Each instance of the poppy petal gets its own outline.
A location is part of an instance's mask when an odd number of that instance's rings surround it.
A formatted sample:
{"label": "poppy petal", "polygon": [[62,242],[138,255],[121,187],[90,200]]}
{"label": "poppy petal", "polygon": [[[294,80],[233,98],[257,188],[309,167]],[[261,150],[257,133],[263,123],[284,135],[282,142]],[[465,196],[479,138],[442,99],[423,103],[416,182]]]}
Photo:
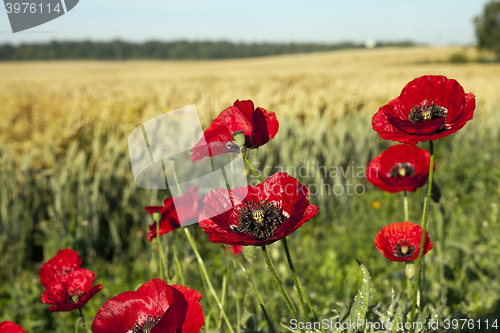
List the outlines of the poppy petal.
{"label": "poppy petal", "polygon": [[39,274],[41,282],[44,287],[47,287],[51,282],[53,280],[59,276],[80,268],[82,263],[83,258],[75,251],[71,249],[64,249],[59,251],[55,256],[46,263],[42,264]]}
{"label": "poppy petal", "polygon": [[25,333],[24,329],[20,326],[11,321],[5,321],[0,323],[0,332],[7,333]]}
{"label": "poppy petal", "polygon": [[153,329],[150,333],[195,333],[199,332],[204,323],[204,315],[202,311],[202,307],[199,302],[202,296],[198,291],[183,286],[175,285],[171,285],[175,299],[173,305],[168,310],[160,322]]}

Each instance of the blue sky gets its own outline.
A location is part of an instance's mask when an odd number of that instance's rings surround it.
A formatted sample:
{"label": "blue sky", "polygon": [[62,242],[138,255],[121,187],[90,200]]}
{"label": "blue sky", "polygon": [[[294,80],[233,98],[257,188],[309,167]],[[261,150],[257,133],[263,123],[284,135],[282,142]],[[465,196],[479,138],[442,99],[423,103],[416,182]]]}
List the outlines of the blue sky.
{"label": "blue sky", "polygon": [[440,45],[475,43],[473,18],[482,12],[484,6],[489,0],[358,0],[285,1],[259,0],[248,1],[226,0],[187,0],[183,1],[139,0],[81,0],[72,11],[48,23],[16,34],[12,34],[5,7],[0,10],[0,43],[40,42],[52,40],[109,40],[119,38],[123,40],[141,42],[147,40],[228,40],[236,42],[320,42],[333,43],[345,41],[363,42],[369,39],[388,41],[409,40]]}

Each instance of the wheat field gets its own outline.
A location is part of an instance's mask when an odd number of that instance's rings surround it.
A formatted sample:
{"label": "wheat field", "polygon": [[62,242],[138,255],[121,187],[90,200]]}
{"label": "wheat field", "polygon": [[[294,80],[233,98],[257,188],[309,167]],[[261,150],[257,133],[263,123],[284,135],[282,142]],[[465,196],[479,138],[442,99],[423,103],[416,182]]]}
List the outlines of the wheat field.
{"label": "wheat field", "polygon": [[[467,92],[479,92],[478,99],[484,110],[491,110],[490,106],[497,103],[500,84],[500,68],[495,64],[477,64],[457,65],[440,63],[462,48],[419,48],[356,50],[250,59],[194,62],[190,61],[78,62],[48,62],[0,63],[0,110],[3,120],[0,125],[0,141],[8,144],[17,152],[27,149],[41,149],[46,141],[62,146],[81,133],[91,131],[94,127],[112,128],[114,133],[124,136],[139,124],[167,110],[172,110],[195,103],[204,124],[237,99],[252,99],[258,105],[282,115],[311,115],[319,108],[326,108],[325,113],[335,119],[349,112],[371,113],[399,94],[405,83],[418,76],[432,74],[444,75],[462,82]],[[470,49],[465,51],[474,54],[474,50]]]}
{"label": "wheat field", "polygon": [[[276,138],[250,155],[251,161],[274,166],[300,166],[310,162],[328,166],[363,166],[392,143],[382,140],[371,128],[371,117],[379,108],[398,95],[407,82],[421,75],[444,75],[461,83],[465,90],[477,96],[477,107],[473,119],[460,131],[436,143],[436,178],[445,200],[431,207],[429,235],[436,246],[426,258],[426,303],[446,317],[489,318],[500,315],[500,269],[496,266],[500,255],[498,209],[500,170],[500,63],[451,63],[447,60],[457,52],[473,59],[480,55],[474,48],[452,47],[414,47],[354,50],[220,61],[30,62],[0,62],[0,269],[0,320],[15,320],[29,332],[67,332],[74,329],[75,313],[50,313],[40,301],[41,287],[37,273],[41,264],[62,248],[71,247],[85,256],[85,266],[96,272],[96,281],[105,287],[83,310],[90,319],[106,300],[124,290],[132,290],[152,277],[151,269],[152,246],[144,239],[151,218],[142,207],[160,204],[165,193],[139,189],[133,179],[128,154],[127,137],[135,127],[162,113],[195,103],[204,128],[224,109],[238,99],[252,99],[256,105],[275,112],[281,126]],[[289,237],[299,275],[320,316],[327,317],[343,298],[346,278],[350,279],[352,295],[362,282],[355,258],[364,262],[372,274],[373,304],[390,302],[393,289],[404,294],[403,268],[387,260],[373,247],[373,238],[382,226],[401,219],[401,196],[384,193],[362,179],[351,180],[367,189],[362,196],[313,195],[311,201],[320,207],[320,214]],[[226,261],[220,246],[208,242],[208,236],[193,226],[193,231],[218,289],[226,287],[226,304],[230,318],[239,332],[250,331],[249,317],[255,319],[254,331],[265,330],[266,324],[243,276]],[[196,262],[185,240],[177,232],[165,236],[170,260],[179,258],[180,266],[169,268],[174,282],[180,283],[181,274],[186,285],[202,291],[207,333],[224,331],[218,312],[200,278]],[[274,321],[284,323],[291,319],[260,257],[246,264],[263,295]],[[270,254],[287,287],[292,289],[293,283],[278,245],[270,245]],[[410,214],[417,223],[419,219],[423,189],[410,195]],[[319,174],[298,178],[303,183],[344,183],[347,178],[322,179]]]}

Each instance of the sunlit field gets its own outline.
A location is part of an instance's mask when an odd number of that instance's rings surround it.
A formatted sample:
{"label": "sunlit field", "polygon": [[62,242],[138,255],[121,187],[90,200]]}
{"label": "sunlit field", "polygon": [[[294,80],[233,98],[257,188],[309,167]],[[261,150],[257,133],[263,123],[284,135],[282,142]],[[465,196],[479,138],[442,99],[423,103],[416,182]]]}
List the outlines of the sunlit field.
{"label": "sunlit field", "polygon": [[[389,309],[392,298],[399,294],[401,315],[409,312],[404,264],[387,260],[374,246],[374,237],[386,224],[403,221],[403,195],[383,192],[367,181],[363,172],[370,160],[394,143],[383,139],[372,129],[371,120],[377,110],[399,94],[406,83],[421,75],[443,75],[457,80],[467,92],[475,93],[477,104],[473,119],[460,131],[435,142],[435,179],[442,192],[440,203],[431,203],[429,218],[429,236],[435,247],[426,255],[421,308],[440,319],[500,320],[500,223],[499,219],[500,171],[500,63],[448,63],[448,59],[459,51],[474,59],[477,55],[475,49],[418,47],[357,50],[221,61],[41,62],[0,62],[0,321],[13,320],[29,332],[75,332],[76,311],[51,313],[40,300],[43,289],[38,274],[41,265],[62,249],[71,248],[84,256],[84,267],[96,272],[95,281],[104,287],[83,308],[88,327],[104,301],[122,292],[136,289],[146,281],[159,277],[155,256],[157,244],[146,241],[147,228],[153,221],[145,206],[160,205],[168,192],[142,189],[135,184],[128,154],[128,135],[141,124],[165,112],[195,103],[204,129],[224,109],[238,100],[252,99],[256,105],[275,112],[280,124],[276,138],[248,155],[251,162],[266,177],[277,171],[288,171],[311,190],[310,202],[319,207],[319,214],[287,238],[299,278],[320,319],[330,318],[350,304],[362,284],[362,274],[356,258],[371,271],[369,315],[380,318]],[[209,242],[208,237],[196,224],[188,227],[196,240],[212,282],[236,332],[269,331],[266,321],[245,276],[220,245]],[[227,332],[227,325],[200,274],[200,268],[182,229],[160,237],[167,252],[167,272],[169,281],[201,291],[206,332]],[[256,286],[278,331],[286,331],[292,318],[257,247],[255,254],[238,255]],[[267,247],[273,262],[301,318],[305,320],[280,241]],[[409,194],[410,220],[420,224],[425,186]],[[326,174],[318,171],[318,166],[339,172]],[[428,142],[417,145],[429,150]],[[249,182],[257,179],[249,172]]]}

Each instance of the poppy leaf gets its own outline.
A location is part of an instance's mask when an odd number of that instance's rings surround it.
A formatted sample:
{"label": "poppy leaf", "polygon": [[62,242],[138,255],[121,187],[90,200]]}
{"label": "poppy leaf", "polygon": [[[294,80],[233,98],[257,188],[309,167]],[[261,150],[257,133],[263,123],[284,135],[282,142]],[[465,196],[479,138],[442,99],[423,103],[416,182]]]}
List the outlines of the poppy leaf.
{"label": "poppy leaf", "polygon": [[[368,310],[368,306],[370,302],[370,295],[371,297],[370,288],[371,276],[366,266],[356,259],[357,262],[362,272],[362,284],[360,289],[356,297],[350,313],[350,318],[351,322],[357,322],[357,320],[361,320],[365,321],[366,313]],[[349,332],[353,331],[349,327]]]}

